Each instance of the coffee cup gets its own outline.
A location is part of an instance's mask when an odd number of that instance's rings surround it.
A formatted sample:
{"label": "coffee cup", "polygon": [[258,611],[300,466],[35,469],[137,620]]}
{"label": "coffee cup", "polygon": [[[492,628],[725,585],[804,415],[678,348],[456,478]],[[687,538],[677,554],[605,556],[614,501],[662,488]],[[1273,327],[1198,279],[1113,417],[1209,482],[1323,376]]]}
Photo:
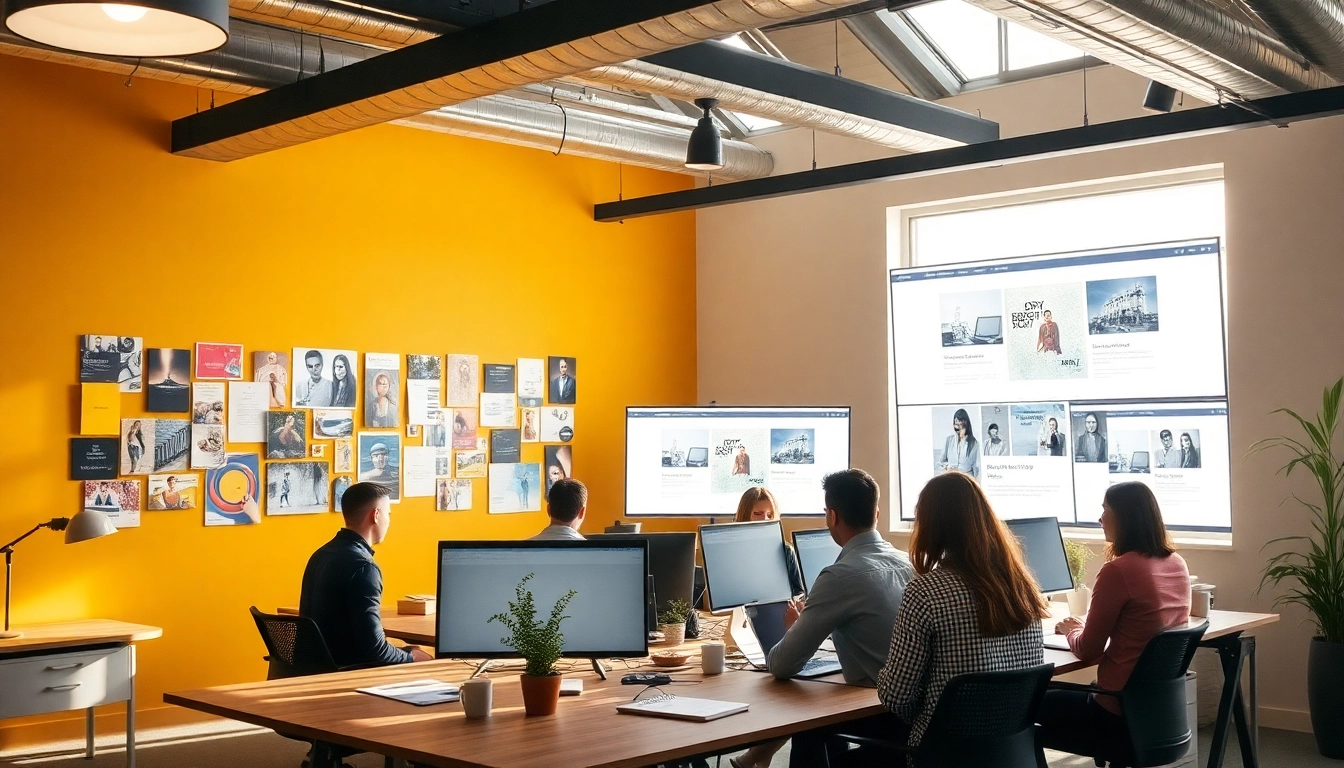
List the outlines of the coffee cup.
{"label": "coffee cup", "polygon": [[1191,604],[1190,615],[1196,617],[1208,617],[1212,604],[1212,592],[1207,589],[1193,589],[1191,593]]}
{"label": "coffee cup", "polygon": [[493,692],[493,681],[487,678],[473,678],[461,683],[459,688],[461,700],[466,717],[471,718],[485,718],[491,715]]}
{"label": "coffee cup", "polygon": [[723,642],[706,642],[701,645],[701,665],[703,674],[716,675],[725,672],[726,648]]}

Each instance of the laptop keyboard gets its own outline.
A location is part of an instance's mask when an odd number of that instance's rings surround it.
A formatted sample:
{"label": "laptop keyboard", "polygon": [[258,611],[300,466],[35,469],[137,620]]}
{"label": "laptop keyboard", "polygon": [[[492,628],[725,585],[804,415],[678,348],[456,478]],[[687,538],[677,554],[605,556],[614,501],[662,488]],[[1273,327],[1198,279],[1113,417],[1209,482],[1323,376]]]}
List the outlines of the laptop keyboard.
{"label": "laptop keyboard", "polygon": [[814,657],[806,662],[801,670],[795,677],[814,677],[837,673],[841,671],[841,666],[837,658],[822,658]]}

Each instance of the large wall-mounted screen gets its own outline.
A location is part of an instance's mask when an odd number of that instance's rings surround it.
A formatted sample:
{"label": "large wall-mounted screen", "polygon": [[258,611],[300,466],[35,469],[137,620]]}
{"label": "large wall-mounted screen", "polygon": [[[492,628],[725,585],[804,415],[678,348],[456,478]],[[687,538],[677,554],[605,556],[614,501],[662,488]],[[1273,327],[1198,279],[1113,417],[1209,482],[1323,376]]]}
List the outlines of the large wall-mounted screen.
{"label": "large wall-mounted screen", "polygon": [[779,501],[781,515],[823,515],[822,479],[826,474],[850,467],[850,409],[846,407],[631,407],[627,408],[626,437],[626,512],[627,516],[666,515],[697,517],[732,517],[744,491],[752,487],[767,487]]}
{"label": "large wall-mounted screen", "polygon": [[1220,244],[1214,239],[891,271],[890,279],[901,518],[912,519],[919,490],[935,474],[955,469],[975,475],[1004,519],[1054,515],[1066,524],[1095,525],[1105,488],[1118,481],[1139,480],[1153,487],[1168,525],[1178,529],[1230,531],[1230,479],[1223,299]]}

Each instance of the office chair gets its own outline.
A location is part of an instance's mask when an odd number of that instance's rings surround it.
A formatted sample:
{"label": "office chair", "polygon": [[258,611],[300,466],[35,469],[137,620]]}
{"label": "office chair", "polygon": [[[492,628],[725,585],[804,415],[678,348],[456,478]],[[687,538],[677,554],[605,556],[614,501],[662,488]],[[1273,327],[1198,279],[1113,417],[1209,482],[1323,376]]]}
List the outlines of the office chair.
{"label": "office chair", "polygon": [[[312,619],[295,615],[265,614],[253,606],[249,609],[267,650],[267,654],[264,658],[269,664],[267,679],[272,680],[372,667],[377,664],[337,666],[326,645],[319,628]],[[303,762],[303,768],[344,768],[343,758],[361,753],[357,750],[311,740],[304,737],[276,731],[280,736],[312,744],[309,759]],[[385,768],[393,768],[393,759],[385,757]]]}
{"label": "office chair", "polygon": [[1143,651],[1124,688],[1118,693],[1103,690],[1094,685],[1083,685],[1058,682],[1050,684],[1052,689],[1081,691],[1118,698],[1124,713],[1125,733],[1106,735],[1074,733],[1042,734],[1042,747],[1094,758],[1096,766],[1109,765],[1113,768],[1146,768],[1174,763],[1188,752],[1192,736],[1187,718],[1186,689],[1186,674],[1208,624],[1207,620],[1196,627],[1166,630],[1153,637]]}
{"label": "office chair", "polygon": [[948,681],[937,702],[928,727],[917,747],[882,739],[846,734],[837,735],[835,739],[867,748],[867,756],[854,755],[859,764],[894,765],[890,752],[904,753],[912,758],[915,768],[1047,768],[1044,753],[1036,743],[1035,722],[1037,711],[1054,669],[1053,663],[1018,670],[972,673],[957,676]]}

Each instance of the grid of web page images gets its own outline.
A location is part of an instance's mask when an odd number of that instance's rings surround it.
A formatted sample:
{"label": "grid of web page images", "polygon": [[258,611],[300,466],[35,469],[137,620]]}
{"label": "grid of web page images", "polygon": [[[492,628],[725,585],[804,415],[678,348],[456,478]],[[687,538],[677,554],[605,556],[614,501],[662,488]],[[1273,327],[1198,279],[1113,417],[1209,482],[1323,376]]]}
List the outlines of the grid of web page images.
{"label": "grid of web page images", "polygon": [[1230,481],[1221,256],[1217,239],[963,264],[950,267],[891,271],[892,329],[902,518],[912,519],[919,490],[935,474],[956,469],[978,478],[999,515],[1005,519],[1052,515],[1069,525],[1095,525],[1107,486],[1132,479],[1148,484],[1158,497],[1166,523],[1176,529],[1221,531],[1230,529]]}

